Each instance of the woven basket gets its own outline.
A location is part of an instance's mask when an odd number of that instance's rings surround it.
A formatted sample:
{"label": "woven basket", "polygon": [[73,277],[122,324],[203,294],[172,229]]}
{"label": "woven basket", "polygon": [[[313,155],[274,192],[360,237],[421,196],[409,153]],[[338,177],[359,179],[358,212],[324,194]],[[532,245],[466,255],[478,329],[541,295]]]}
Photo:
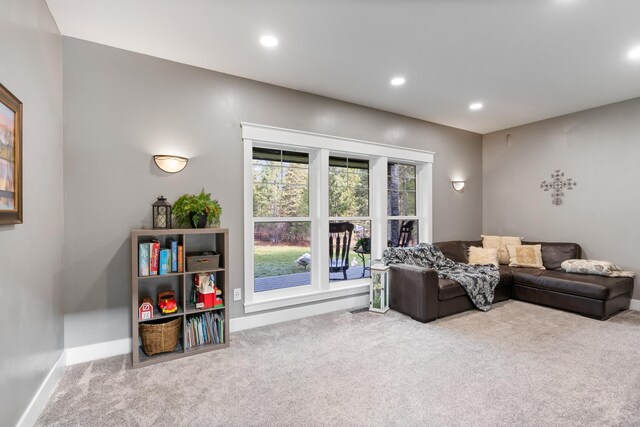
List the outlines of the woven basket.
{"label": "woven basket", "polygon": [[187,256],[187,272],[196,271],[203,271],[214,270],[219,268],[219,262],[220,254],[216,254],[212,255],[199,255]]}
{"label": "woven basket", "polygon": [[143,351],[146,355],[151,356],[159,353],[172,352],[175,348],[178,342],[182,317],[177,317],[173,319],[164,319],[154,322],[143,323],[139,325],[139,333],[141,338]]}

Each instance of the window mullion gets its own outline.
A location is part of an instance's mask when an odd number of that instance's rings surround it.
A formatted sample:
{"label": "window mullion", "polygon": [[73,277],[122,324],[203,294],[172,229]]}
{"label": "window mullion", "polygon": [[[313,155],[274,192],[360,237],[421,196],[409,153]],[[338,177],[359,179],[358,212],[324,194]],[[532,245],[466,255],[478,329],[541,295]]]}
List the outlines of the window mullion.
{"label": "window mullion", "polygon": [[328,243],[329,227],[328,223],[329,219],[329,190],[328,186],[329,178],[329,151],[325,149],[321,149],[311,155],[310,164],[310,190],[310,205],[312,236],[312,276],[311,282],[314,288],[321,290],[329,290],[329,277],[327,273],[327,267],[329,264],[329,253]]}
{"label": "window mullion", "polygon": [[418,242],[432,243],[432,186],[432,163],[417,164],[416,171],[416,195],[421,195],[416,200],[416,213],[419,219],[419,233]]}
{"label": "window mullion", "polygon": [[383,252],[386,247],[387,225],[386,217],[387,209],[387,157],[379,157],[372,159],[370,193],[370,215],[372,218],[372,223],[371,256],[372,260],[381,258]]}

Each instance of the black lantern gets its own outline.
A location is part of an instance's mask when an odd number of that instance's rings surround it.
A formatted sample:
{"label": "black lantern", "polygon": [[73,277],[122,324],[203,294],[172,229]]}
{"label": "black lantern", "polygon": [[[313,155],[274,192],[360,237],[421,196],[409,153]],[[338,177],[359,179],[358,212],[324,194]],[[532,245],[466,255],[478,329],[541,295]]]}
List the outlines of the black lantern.
{"label": "black lantern", "polygon": [[157,200],[152,206],[152,210],[153,226],[154,229],[171,229],[171,204],[169,204],[164,196],[160,196]]}

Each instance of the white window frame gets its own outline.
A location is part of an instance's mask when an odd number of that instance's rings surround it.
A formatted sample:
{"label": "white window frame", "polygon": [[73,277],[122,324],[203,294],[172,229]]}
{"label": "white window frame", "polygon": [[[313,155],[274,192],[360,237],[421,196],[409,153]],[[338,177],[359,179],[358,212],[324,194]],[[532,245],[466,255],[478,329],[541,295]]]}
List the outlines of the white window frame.
{"label": "white window frame", "polygon": [[[388,160],[417,165],[416,185],[417,213],[420,242],[431,242],[432,212],[432,168],[434,152],[387,145],[371,142],[243,122],[242,129],[244,161],[244,269],[245,313],[249,313],[358,294],[368,292],[370,282],[368,278],[349,280],[333,284],[329,282],[328,269],[314,268],[314,266],[329,266],[328,242],[329,226],[329,155],[365,158],[370,160],[370,190],[369,217],[371,221],[371,259],[380,258],[386,246],[387,234],[387,164]],[[303,151],[309,153],[309,215],[311,222],[312,267],[310,285],[255,293],[254,288],[254,257],[253,178],[252,171],[254,146],[294,151]]]}

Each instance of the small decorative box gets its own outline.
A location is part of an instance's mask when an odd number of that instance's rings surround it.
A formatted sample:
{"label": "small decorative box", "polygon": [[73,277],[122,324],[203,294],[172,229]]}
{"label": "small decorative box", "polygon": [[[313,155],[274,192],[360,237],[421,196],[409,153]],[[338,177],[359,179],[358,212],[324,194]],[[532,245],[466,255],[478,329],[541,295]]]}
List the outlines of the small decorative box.
{"label": "small decorative box", "polygon": [[187,254],[187,272],[196,271],[205,271],[214,270],[219,268],[219,260],[220,256],[219,254],[207,255],[203,255]]}

